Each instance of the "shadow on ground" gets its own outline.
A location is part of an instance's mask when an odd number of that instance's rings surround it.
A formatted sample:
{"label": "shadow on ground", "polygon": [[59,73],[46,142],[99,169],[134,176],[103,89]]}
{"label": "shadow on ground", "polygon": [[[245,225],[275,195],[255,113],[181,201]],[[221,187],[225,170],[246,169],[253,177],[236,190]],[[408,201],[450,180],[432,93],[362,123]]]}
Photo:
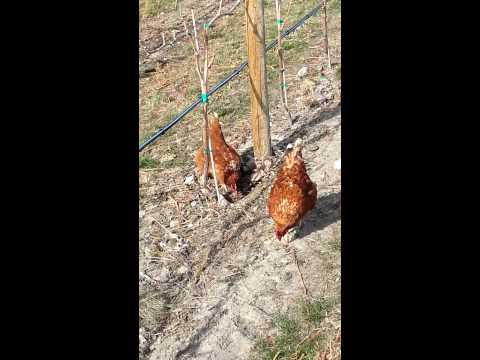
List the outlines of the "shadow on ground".
{"label": "shadow on ground", "polygon": [[[297,138],[306,136],[311,128],[316,124],[327,121],[341,113],[341,106],[339,105],[334,108],[325,110],[320,113],[313,116],[307,121],[305,122],[289,136],[275,144],[272,143],[272,146],[282,149],[286,148],[289,143],[293,143]],[[254,187],[251,181],[254,171],[248,170],[243,172],[238,182],[238,189],[242,196],[248,195]],[[253,148],[249,147],[240,154],[242,164],[246,164],[249,159],[254,158]],[[305,145],[318,142],[324,137],[328,135],[327,133],[319,133],[308,139],[304,144]],[[302,121],[301,117],[295,121]]]}
{"label": "shadow on ground", "polygon": [[322,230],[331,224],[336,222],[341,219],[341,194],[339,191],[338,193],[334,193],[318,198],[315,208],[305,217],[304,225],[300,228],[298,238],[308,237],[313,232]]}

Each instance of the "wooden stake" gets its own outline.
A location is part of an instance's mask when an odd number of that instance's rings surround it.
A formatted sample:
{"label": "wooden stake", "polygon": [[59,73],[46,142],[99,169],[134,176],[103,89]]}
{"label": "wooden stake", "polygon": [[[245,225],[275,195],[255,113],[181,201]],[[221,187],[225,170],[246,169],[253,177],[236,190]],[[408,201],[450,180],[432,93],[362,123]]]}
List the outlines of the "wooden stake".
{"label": "wooden stake", "polygon": [[263,160],[272,155],[270,132],[270,124],[268,102],[266,78],[265,43],[264,8],[264,4],[263,0],[245,0],[246,30],[246,41],[248,56],[251,108],[251,121],[253,137],[253,146],[256,159]]}
{"label": "wooden stake", "polygon": [[327,0],[324,0],[324,27],[325,33],[324,37],[326,52],[328,60],[329,69],[331,69],[331,61],[329,49],[328,38],[328,27],[327,8]]}

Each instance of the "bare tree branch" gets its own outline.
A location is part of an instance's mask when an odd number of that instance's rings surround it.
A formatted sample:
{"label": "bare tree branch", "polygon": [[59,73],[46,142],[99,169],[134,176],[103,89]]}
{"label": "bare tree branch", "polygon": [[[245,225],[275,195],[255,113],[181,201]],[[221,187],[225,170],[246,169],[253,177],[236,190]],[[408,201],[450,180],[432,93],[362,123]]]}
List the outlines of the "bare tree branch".
{"label": "bare tree branch", "polygon": [[217,13],[214,18],[212,18],[208,24],[209,24],[209,27],[213,27],[214,22],[218,20],[220,18],[224,16],[229,16],[234,14],[234,10],[239,6],[242,1],[243,0],[237,0],[237,1],[231,8],[231,9],[223,13],[221,13],[222,7],[222,1],[220,1],[220,4],[219,9]]}
{"label": "bare tree branch", "polygon": [[325,37],[324,35],[325,48],[328,60],[328,64],[330,69],[332,68],[330,54],[328,39],[328,25],[327,6],[327,0],[324,0],[324,19]]}
{"label": "bare tree branch", "polygon": [[283,27],[285,23],[285,20],[281,18],[281,5],[280,0],[275,0],[276,17],[277,27],[277,39],[278,45],[277,51],[279,62],[279,81],[280,85],[281,97],[282,104],[287,114],[291,124],[293,124],[293,119],[291,115],[290,111],[288,107],[286,78],[285,70],[286,72],[283,54],[282,41],[281,32]]}
{"label": "bare tree branch", "polygon": [[[218,182],[216,176],[214,159],[209,132],[208,109],[208,69],[213,65],[214,55],[209,63],[208,48],[208,29],[213,20],[204,24],[203,70],[201,68],[200,49],[194,11],[192,8],[192,15],[193,37],[188,30],[185,20],[184,21],[184,26],[186,34],[190,38],[194,54],[196,69],[200,82],[203,106],[203,115],[204,119],[203,124],[203,131],[202,135],[204,155],[204,164],[203,173],[201,179],[201,185],[205,188],[207,182],[209,163],[211,160],[213,175],[218,203],[223,206],[226,202],[218,189]],[[218,15],[221,11],[223,0],[220,0]]]}
{"label": "bare tree branch", "polygon": [[215,21],[216,21],[219,16],[220,16],[222,8],[223,2],[223,0],[220,0],[219,7],[217,14],[207,23],[209,28],[213,23]]}
{"label": "bare tree branch", "polygon": [[210,62],[208,66],[208,69],[210,69],[212,65],[215,58],[215,53],[212,57]]}

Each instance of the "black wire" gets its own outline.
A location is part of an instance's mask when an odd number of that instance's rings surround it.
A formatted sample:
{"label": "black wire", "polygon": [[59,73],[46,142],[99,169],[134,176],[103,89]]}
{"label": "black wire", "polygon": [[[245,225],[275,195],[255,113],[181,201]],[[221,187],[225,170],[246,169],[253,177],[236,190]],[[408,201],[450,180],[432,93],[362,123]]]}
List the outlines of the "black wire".
{"label": "black wire", "polygon": [[[200,97],[186,108],[164,127],[158,130],[149,138],[139,146],[139,152],[156,140],[176,124],[197,106],[201,101],[201,97]],[[209,90],[208,95],[209,96],[213,94],[234,78],[249,64],[246,60],[225,78],[216,84]],[[318,5],[292,26],[285,31],[281,33],[281,38],[284,38],[299,28],[305,21],[316,13],[322,6]],[[278,44],[278,38],[269,44],[266,48],[267,52]]]}

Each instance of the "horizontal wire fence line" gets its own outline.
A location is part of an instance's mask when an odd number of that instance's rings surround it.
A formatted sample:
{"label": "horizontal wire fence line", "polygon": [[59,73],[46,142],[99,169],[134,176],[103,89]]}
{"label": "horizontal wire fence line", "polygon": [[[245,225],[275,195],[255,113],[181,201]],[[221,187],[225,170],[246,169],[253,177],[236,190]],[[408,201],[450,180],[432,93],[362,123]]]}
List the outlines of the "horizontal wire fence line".
{"label": "horizontal wire fence line", "polygon": [[[201,96],[199,98],[186,108],[164,127],[158,130],[149,138],[139,146],[139,152],[144,149],[164,134],[171,128],[174,126],[189,113],[194,110],[196,106],[202,102]],[[213,86],[208,92],[208,96],[210,96],[216,92],[235,77],[239,75],[242,70],[248,65],[248,61],[244,61],[225,78]],[[293,25],[285,31],[281,33],[281,38],[283,38],[295,31],[304,24],[306,20],[313,16],[323,5],[319,4]],[[275,39],[266,47],[266,51],[269,51],[277,45],[279,39]]]}

